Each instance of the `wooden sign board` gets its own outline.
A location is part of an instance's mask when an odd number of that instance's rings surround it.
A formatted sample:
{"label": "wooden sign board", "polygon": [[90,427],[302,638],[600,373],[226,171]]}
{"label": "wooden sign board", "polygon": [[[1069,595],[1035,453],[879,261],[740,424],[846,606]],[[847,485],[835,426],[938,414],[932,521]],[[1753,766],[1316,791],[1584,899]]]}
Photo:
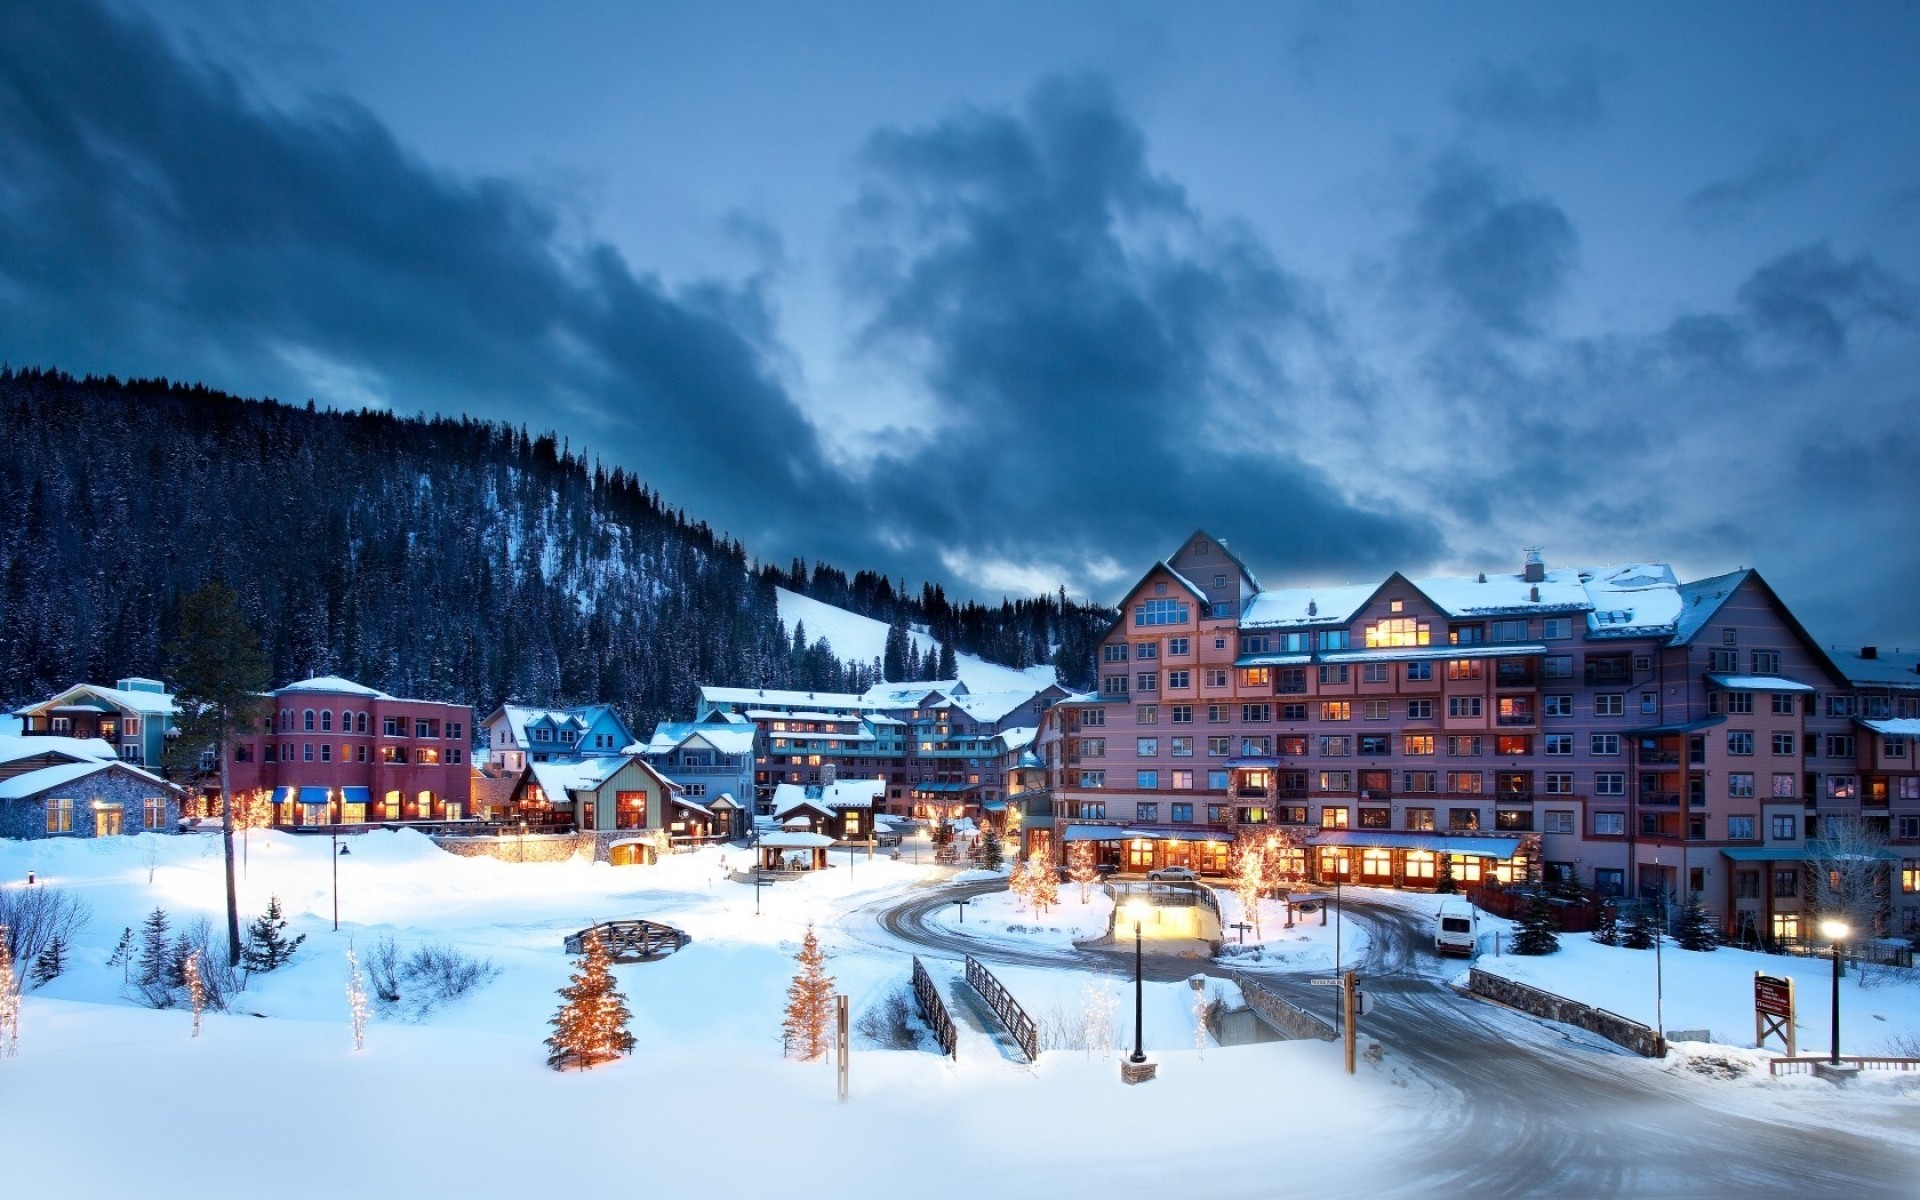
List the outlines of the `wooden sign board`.
{"label": "wooden sign board", "polygon": [[1755,972],[1754,997],[1756,1021],[1756,1048],[1763,1048],[1768,1037],[1779,1037],[1785,1042],[1788,1058],[1797,1055],[1797,1040],[1794,1025],[1795,998],[1793,980],[1789,977],[1777,977]]}

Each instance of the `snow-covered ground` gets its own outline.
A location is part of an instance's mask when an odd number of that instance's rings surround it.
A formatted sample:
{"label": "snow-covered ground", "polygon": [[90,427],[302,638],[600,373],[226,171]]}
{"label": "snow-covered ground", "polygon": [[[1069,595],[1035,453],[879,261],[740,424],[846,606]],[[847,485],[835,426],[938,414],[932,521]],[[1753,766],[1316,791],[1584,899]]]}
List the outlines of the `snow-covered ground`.
{"label": "snow-covered ground", "polygon": [[[1666,940],[1660,954],[1599,945],[1586,934],[1561,934],[1559,953],[1534,957],[1482,954],[1475,966],[1654,1026],[1657,1008],[1667,1031],[1709,1031],[1705,1041],[1748,1047],[1754,1046],[1754,977],[1757,972],[1794,979],[1799,1050],[1802,1055],[1825,1054],[1830,1048],[1832,1005],[1831,960],[1769,955],[1725,947],[1709,952],[1688,952]],[[1920,1045],[1920,971],[1849,966],[1841,986],[1841,1041],[1843,1054],[1911,1056]],[[1767,1047],[1774,1054],[1785,1053],[1776,1038]]]}
{"label": "snow-covered ground", "polygon": [[1365,957],[1369,941],[1366,927],[1349,917],[1342,917],[1336,904],[1311,913],[1294,912],[1292,928],[1287,924],[1287,905],[1278,899],[1262,898],[1257,927],[1242,931],[1232,928],[1236,923],[1252,924],[1237,892],[1215,889],[1227,927],[1225,961],[1230,965],[1257,965],[1265,969],[1277,968],[1292,971],[1332,970],[1337,952],[1340,962],[1351,968]]}
{"label": "snow-covered ground", "polygon": [[[693,1195],[756,1184],[798,1196],[875,1193],[909,1185],[917,1195],[1136,1193],[1144,1176],[1193,1178],[1202,1167],[1241,1192],[1261,1190],[1273,1155],[1420,1126],[1419,1090],[1387,1064],[1347,1081],[1334,1048],[1315,1042],[1197,1051],[1194,994],[1184,983],[1146,985],[1145,1035],[1162,1077],[1142,1089],[1122,1086],[1113,1049],[1052,1050],[1031,1066],[997,1053],[983,1031],[970,1032],[958,1063],[924,1051],[855,1049],[850,1103],[837,1105],[831,1067],[782,1060],[779,1021],[798,943],[812,921],[857,1017],[908,983],[910,958],[851,910],[947,873],[880,856],[833,854],[833,869],[765,889],[757,917],[753,888],[725,881],[725,850],[670,857],[654,868],[453,858],[413,832],[358,835],[339,864],[340,931],[333,930],[329,839],[257,831],[251,836],[240,910],[250,920],[277,894],[302,945],[290,966],[255,978],[228,1014],[210,1014],[197,1040],[186,1012],[139,1007],[106,961],[121,932],[161,905],[179,923],[222,912],[219,838],[205,835],[0,843],[0,880],[71,889],[94,910],[64,976],[25,996],[19,1057],[0,1060],[0,1127],[35,1153],[9,1156],[7,1194],[72,1196],[381,1195],[546,1193],[560,1179],[639,1178],[656,1194]],[[559,1074],[546,1068],[542,1040],[571,967],[562,936],[595,921],[641,915],[686,928],[693,944],[663,961],[615,968],[634,1015],[635,1054],[592,1072]],[[363,953],[384,934],[406,951],[433,942],[491,961],[499,974],[477,992],[415,1021],[376,1015],[364,1052],[353,1052],[344,990],[348,939]],[[1132,1030],[1129,981],[1088,971],[1007,968],[1001,979],[1056,1037],[1104,1006],[1114,1043]],[[1150,1149],[1116,1131],[1186,1124],[1277,1088],[1314,1090],[1313,1123],[1207,1120],[1205,1137],[1170,1138]],[[1289,1168],[1289,1183],[1345,1188],[1337,1156]],[[1104,927],[1105,911],[1066,896],[1051,925]],[[1045,1113],[1047,1137],[1011,1135],[1009,1113]],[[138,1127],[164,1152],[146,1153],[101,1133]],[[950,981],[958,964],[932,960],[929,968]]]}
{"label": "snow-covered ground", "polygon": [[1113,908],[1112,901],[1101,888],[1090,889],[1087,902],[1081,903],[1077,886],[1062,884],[1058,903],[1041,913],[1010,892],[995,893],[971,899],[962,911],[959,905],[948,906],[935,913],[930,923],[957,934],[1008,944],[1062,946],[1099,937],[1105,933]]}
{"label": "snow-covered ground", "polygon": [[[781,588],[776,590],[780,615],[790,634],[797,623],[804,623],[809,642],[825,638],[841,661],[870,662],[883,657],[888,624]],[[1039,664],[1023,671],[995,664],[970,654],[956,653],[957,674],[972,692],[993,693],[1040,689],[1057,681],[1053,667]],[[923,632],[913,631],[910,636],[922,656],[937,651],[938,643]]]}

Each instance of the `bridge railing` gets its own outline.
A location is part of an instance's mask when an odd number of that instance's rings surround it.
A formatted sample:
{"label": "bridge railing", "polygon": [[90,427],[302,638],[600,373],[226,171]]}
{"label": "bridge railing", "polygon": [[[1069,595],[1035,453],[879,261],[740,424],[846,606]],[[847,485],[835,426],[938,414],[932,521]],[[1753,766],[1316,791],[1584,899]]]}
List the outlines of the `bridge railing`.
{"label": "bridge railing", "polygon": [[1006,1026],[1030,1061],[1036,1061],[1039,1047],[1037,1027],[1014,997],[988,969],[971,955],[967,955],[965,961],[965,976],[967,981],[986,1001],[995,1014]]}
{"label": "bridge railing", "polygon": [[932,1028],[944,1054],[957,1060],[957,1033],[943,999],[918,957],[914,955],[912,980],[914,993],[923,1016]]}
{"label": "bridge railing", "polygon": [[584,954],[586,938],[596,933],[615,962],[630,962],[653,958],[685,947],[693,939],[683,931],[671,926],[642,919],[605,922],[567,936],[564,943],[567,954]]}

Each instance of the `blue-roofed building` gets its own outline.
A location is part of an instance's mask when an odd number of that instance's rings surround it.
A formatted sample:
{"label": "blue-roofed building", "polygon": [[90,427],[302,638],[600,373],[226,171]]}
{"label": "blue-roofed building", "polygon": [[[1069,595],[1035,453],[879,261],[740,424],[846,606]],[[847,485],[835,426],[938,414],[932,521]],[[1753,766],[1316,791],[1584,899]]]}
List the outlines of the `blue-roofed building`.
{"label": "blue-roofed building", "polygon": [[630,747],[663,775],[679,785],[687,798],[705,805],[714,811],[717,826],[723,820],[729,837],[744,837],[750,829],[753,802],[755,730],[752,723],[736,715],[716,711],[695,722],[661,722],[647,742]]}
{"label": "blue-roofed building", "polygon": [[636,741],[635,735],[610,704],[597,704],[560,708],[546,708],[509,704],[501,706],[482,723],[482,739],[489,767],[504,771],[517,771],[533,764],[578,762],[591,757],[621,754]]}

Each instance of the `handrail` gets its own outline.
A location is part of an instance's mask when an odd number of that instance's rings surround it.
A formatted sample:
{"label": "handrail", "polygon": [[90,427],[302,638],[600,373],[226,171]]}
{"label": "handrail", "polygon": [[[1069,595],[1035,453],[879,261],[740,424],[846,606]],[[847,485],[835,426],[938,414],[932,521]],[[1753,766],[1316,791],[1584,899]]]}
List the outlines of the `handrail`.
{"label": "handrail", "polygon": [[[1920,1071],[1920,1058],[1860,1056],[1841,1056],[1839,1061],[1844,1064],[1851,1064],[1862,1070]],[[1769,1062],[1769,1075],[1809,1073],[1818,1065],[1832,1063],[1829,1055],[1773,1058]]]}
{"label": "handrail", "polygon": [[965,957],[965,979],[986,1000],[989,1006],[1007,1027],[1030,1061],[1037,1061],[1038,1037],[1036,1025],[1013,996],[988,969],[971,955]]}
{"label": "handrail", "polygon": [[564,943],[565,951],[570,954],[583,954],[587,935],[598,934],[614,962],[644,961],[683,948],[691,942],[691,937],[683,931],[665,924],[642,919],[628,919],[604,922],[567,936]]}
{"label": "handrail", "polygon": [[913,990],[923,1015],[931,1026],[944,1054],[957,1060],[957,1033],[941,996],[917,956],[913,956]]}

